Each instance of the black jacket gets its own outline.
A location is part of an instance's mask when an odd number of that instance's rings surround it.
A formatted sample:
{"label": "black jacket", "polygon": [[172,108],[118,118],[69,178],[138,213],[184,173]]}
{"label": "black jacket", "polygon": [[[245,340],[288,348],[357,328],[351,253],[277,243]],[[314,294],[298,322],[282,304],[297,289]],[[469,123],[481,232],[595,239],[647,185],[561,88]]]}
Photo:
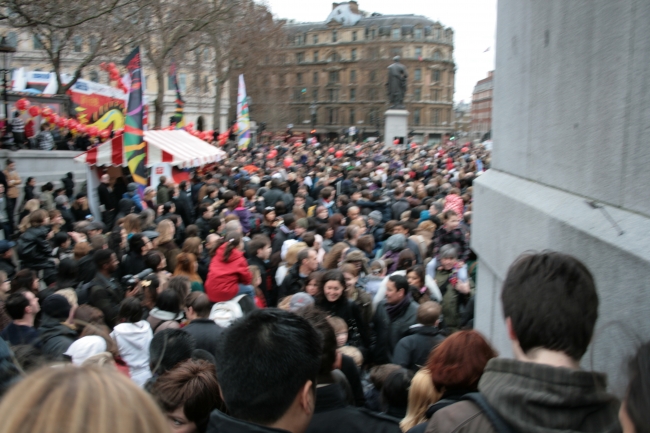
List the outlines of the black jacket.
{"label": "black jacket", "polygon": [[196,342],[196,348],[208,351],[216,357],[220,339],[223,329],[212,320],[205,318],[200,318],[193,320],[186,326],[181,329],[193,336]]}
{"label": "black jacket", "polygon": [[305,433],[328,433],[332,432],[343,433],[363,433],[367,432],[378,433],[400,433],[401,431],[398,423],[392,419],[383,415],[374,413],[362,408],[356,408],[346,405],[344,392],[339,384],[330,384],[316,389],[316,402],[314,415]]}
{"label": "black jacket", "polygon": [[266,192],[263,196],[265,203],[266,206],[273,207],[275,206],[277,202],[281,200],[283,193],[283,191],[277,188],[272,188],[267,192]]}
{"label": "black jacket", "polygon": [[192,204],[190,196],[187,195],[186,191],[180,191],[177,197],[172,200],[176,206],[176,213],[181,216],[182,219],[185,226],[192,224]]}
{"label": "black jacket", "polygon": [[91,281],[95,276],[97,271],[94,259],[95,250],[91,250],[87,255],[83,257],[78,261],[79,275],[79,279],[82,283],[86,283]]}
{"label": "black jacket", "polygon": [[214,410],[210,415],[209,425],[206,433],[288,433],[287,431],[263,426],[261,425],[251,423],[231,417],[218,410]]}
{"label": "black jacket", "polygon": [[13,279],[15,275],[16,271],[16,266],[13,261],[13,260],[2,258],[0,258],[0,271],[4,271],[9,279]]}
{"label": "black jacket", "polygon": [[120,277],[127,275],[135,275],[146,269],[143,256],[135,253],[131,251],[128,255],[124,257],[120,265],[119,273]]}
{"label": "black jacket", "polygon": [[39,329],[40,333],[40,343],[42,352],[50,357],[54,359],[60,359],[77,337],[77,332],[59,321],[44,314],[42,317]]}
{"label": "black jacket", "polygon": [[[317,301],[317,306],[321,309],[333,316],[341,317],[347,323],[349,331],[348,344],[352,345],[360,349],[367,360],[368,350],[370,347],[370,336],[367,323],[363,319],[363,315],[361,309],[358,304],[353,301],[346,298],[340,299],[336,302],[332,303],[323,298]],[[341,296],[345,297],[345,293]]]}
{"label": "black jacket", "polygon": [[62,231],[68,232],[73,231],[73,227],[74,219],[73,215],[70,209],[66,207],[57,205],[56,209],[60,211],[62,218],[64,219],[65,223],[61,228]]}
{"label": "black jacket", "polygon": [[287,296],[290,296],[303,290],[305,285],[305,278],[300,276],[298,263],[295,263],[290,269],[287,273],[282,283],[279,288],[278,294],[278,298],[281,299]]}
{"label": "black jacket", "polygon": [[420,326],[411,328],[408,335],[400,339],[394,349],[392,363],[396,364],[415,372],[425,364],[431,351],[444,340],[445,336],[441,335],[439,329],[433,326]]}
{"label": "black jacket", "polygon": [[254,256],[248,259],[248,264],[251,266],[257,266],[261,274],[261,280],[260,288],[265,298],[267,307],[274,307],[277,305],[278,297],[278,289],[277,284],[275,281],[274,274],[267,264],[257,256]]}
{"label": "black jacket", "polygon": [[282,229],[287,227],[283,225],[276,228],[272,243],[272,253],[274,254],[277,252],[281,251],[283,243],[287,240],[294,239],[296,238],[292,231],[287,233]]}
{"label": "black jacket", "polygon": [[19,256],[22,262],[22,267],[38,270],[55,267],[55,265],[51,258],[52,251],[49,243],[46,238],[49,230],[45,225],[40,227],[30,227],[19,237],[17,248]]}
{"label": "black jacket", "polygon": [[115,195],[111,192],[106,184],[102,183],[97,188],[99,200],[100,204],[104,205],[107,211],[115,209],[117,205],[117,201]]}
{"label": "black jacket", "polygon": [[104,319],[107,325],[112,329],[117,323],[120,304],[124,297],[122,290],[115,282],[107,279],[103,275],[98,273],[92,281],[89,293],[89,300],[88,304],[101,310],[104,314]]}
{"label": "black jacket", "polygon": [[66,177],[61,179],[61,181],[66,191],[66,196],[71,200],[72,200],[74,191],[74,180],[68,177]]}
{"label": "black jacket", "polygon": [[194,224],[199,228],[199,235],[203,241],[204,240],[205,240],[208,235],[210,234],[210,230],[209,221],[204,220],[202,217],[198,217]]}
{"label": "black jacket", "polygon": [[416,316],[418,305],[411,301],[407,307],[393,320],[391,320],[386,310],[386,301],[382,300],[377,306],[372,324],[375,332],[375,345],[373,349],[373,359],[376,364],[382,364],[389,363],[392,358],[394,349],[400,339],[408,334],[409,328],[417,322]]}

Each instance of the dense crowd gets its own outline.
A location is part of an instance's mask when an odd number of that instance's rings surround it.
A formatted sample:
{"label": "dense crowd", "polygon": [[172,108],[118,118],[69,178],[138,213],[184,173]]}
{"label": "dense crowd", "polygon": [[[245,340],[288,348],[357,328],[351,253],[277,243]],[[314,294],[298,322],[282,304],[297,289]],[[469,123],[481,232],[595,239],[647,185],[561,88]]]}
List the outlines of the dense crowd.
{"label": "dense crowd", "polygon": [[0,244],[0,388],[0,432],[155,432],[416,432],[646,432],[648,346],[643,346],[631,364],[631,381],[619,419],[619,400],[606,392],[606,375],[581,370],[579,365],[593,334],[599,302],[591,273],[578,259],[554,252],[524,255],[513,263],[504,282],[501,303],[515,359],[501,359],[483,335],[473,330],[478,259],[470,248],[473,181],[490,167],[490,152],[480,145],[445,144],[386,148],[380,143],[298,144],[229,149],[227,159],[142,190],[126,178],[103,175],[97,193],[102,219],[92,217],[84,185],[76,185],[71,173],[62,179],[60,189],[47,182],[36,193],[34,177],[23,181],[11,160],[0,177],[0,221],[4,238]]}

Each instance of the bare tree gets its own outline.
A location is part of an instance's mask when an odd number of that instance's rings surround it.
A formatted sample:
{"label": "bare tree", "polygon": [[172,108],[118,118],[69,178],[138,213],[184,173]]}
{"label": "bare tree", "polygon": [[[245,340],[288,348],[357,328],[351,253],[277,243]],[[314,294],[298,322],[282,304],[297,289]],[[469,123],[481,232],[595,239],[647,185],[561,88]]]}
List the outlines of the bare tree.
{"label": "bare tree", "polygon": [[55,29],[63,29],[74,28],[102,17],[107,14],[111,14],[116,10],[137,0],[94,0],[90,1],[78,0],[0,0],[0,20],[7,20],[13,28],[30,28],[36,26],[43,26]]}

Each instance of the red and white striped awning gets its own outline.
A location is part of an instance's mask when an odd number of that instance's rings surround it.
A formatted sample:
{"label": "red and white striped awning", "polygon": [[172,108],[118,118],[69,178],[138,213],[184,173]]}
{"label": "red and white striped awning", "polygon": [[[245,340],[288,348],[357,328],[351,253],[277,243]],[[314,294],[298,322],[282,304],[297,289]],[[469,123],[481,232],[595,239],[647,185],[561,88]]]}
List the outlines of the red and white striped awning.
{"label": "red and white striped awning", "polygon": [[[148,168],[159,163],[168,163],[183,168],[194,167],[220,161],[225,155],[224,151],[182,130],[158,130],[156,131],[145,131],[144,139],[147,144],[147,156],[145,164]],[[123,136],[118,136],[76,157],[75,161],[82,162],[89,165],[106,166],[127,166],[127,161],[124,155]]]}

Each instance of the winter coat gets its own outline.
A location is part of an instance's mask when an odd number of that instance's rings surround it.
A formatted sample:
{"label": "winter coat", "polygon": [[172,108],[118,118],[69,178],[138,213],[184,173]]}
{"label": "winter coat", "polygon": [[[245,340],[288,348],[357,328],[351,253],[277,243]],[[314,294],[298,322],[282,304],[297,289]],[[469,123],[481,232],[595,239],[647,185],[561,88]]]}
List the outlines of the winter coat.
{"label": "winter coat", "polygon": [[261,278],[261,282],[259,287],[263,294],[266,302],[266,306],[273,307],[277,305],[278,297],[278,288],[273,277],[273,272],[267,264],[257,256],[252,256],[248,261],[249,266],[256,266],[260,270]]}
{"label": "winter coat", "polygon": [[[551,366],[502,358],[496,358],[489,361],[479,383],[479,390],[489,405],[514,431],[521,432],[551,433],[558,432],[594,432],[611,433],[622,431],[618,419],[619,401],[612,395],[607,393],[606,375],[599,373]],[[440,410],[433,415],[425,432],[497,433],[487,417],[472,401],[462,401]]]}
{"label": "winter coat", "polygon": [[7,180],[8,184],[13,180],[13,184],[7,188],[6,193],[6,197],[15,199],[20,195],[18,186],[22,183],[21,179],[17,171],[11,171],[5,170],[4,173]]}
{"label": "winter coat", "polygon": [[252,277],[246,260],[242,252],[235,248],[231,252],[228,262],[224,262],[224,256],[225,248],[229,244],[225,243],[216,250],[215,255],[211,261],[207,280],[205,284],[205,290],[211,302],[220,302],[227,301],[235,297],[239,291],[239,284],[250,285],[252,281]]}
{"label": "winter coat", "polygon": [[104,275],[97,273],[92,282],[88,295],[88,304],[103,311],[105,321],[108,327],[113,328],[116,324],[119,312],[119,306],[124,297],[123,293],[116,282],[108,279]]}
{"label": "winter coat", "polygon": [[425,365],[431,351],[444,340],[445,336],[441,335],[439,329],[434,326],[419,326],[415,327],[411,327],[408,335],[399,340],[394,349],[392,363],[399,365],[410,370],[415,371]]}
{"label": "winter coat", "polygon": [[452,210],[455,211],[459,218],[463,219],[464,204],[463,200],[459,195],[455,194],[448,194],[445,199],[445,205],[443,209],[443,213],[448,210]]}
{"label": "winter coat", "polygon": [[209,422],[206,433],[277,433],[287,433],[287,431],[248,422],[230,416],[218,410],[213,410],[210,415]]}
{"label": "winter coat", "polygon": [[279,299],[289,296],[304,290],[305,282],[305,278],[300,276],[298,262],[291,267],[291,268],[284,278],[279,288],[278,295]]}
{"label": "winter coat", "polygon": [[136,214],[142,212],[143,208],[142,201],[140,196],[137,191],[133,191],[135,192],[127,192],[123,194],[122,198],[124,199],[128,199],[132,200],[135,207]]}
{"label": "winter coat", "polygon": [[368,324],[364,321],[362,311],[358,304],[346,298],[344,293],[341,298],[335,302],[330,302],[324,298],[317,301],[316,305],[321,309],[330,315],[342,318],[348,324],[348,344],[356,347],[360,349],[364,355],[364,359],[367,355],[367,351],[370,347],[371,343]]}
{"label": "winter coat", "polygon": [[365,432],[382,433],[400,433],[401,431],[398,423],[392,419],[383,415],[372,412],[366,409],[352,407],[346,404],[344,389],[338,384],[331,384],[323,386],[319,386],[316,390],[316,403],[313,416],[307,428],[306,433],[327,433],[331,432],[344,433],[361,433]]}
{"label": "winter coat", "polygon": [[72,178],[66,177],[61,179],[62,184],[65,189],[66,195],[69,199],[72,199],[74,191],[74,181]]}
{"label": "winter coat", "polygon": [[13,261],[14,260],[10,259],[0,258],[0,271],[4,271],[7,275],[7,278],[12,279],[13,279],[16,273],[16,266]]}
{"label": "winter coat", "polygon": [[67,325],[56,319],[43,314],[41,318],[41,323],[39,328],[40,336],[40,345],[43,353],[54,359],[60,359],[77,337],[76,331]]}
{"label": "winter coat", "polygon": [[156,202],[158,206],[163,205],[168,202],[170,201],[169,189],[166,185],[162,184],[159,184],[157,189]]}
{"label": "winter coat", "polygon": [[264,200],[267,207],[274,207],[278,201],[280,201],[282,197],[283,191],[277,188],[271,188],[270,190],[263,195]]}
{"label": "winter coat", "polygon": [[400,339],[407,335],[409,328],[417,322],[416,317],[418,306],[415,302],[411,302],[394,320],[391,320],[386,310],[386,302],[384,298],[378,305],[373,318],[373,326],[376,336],[375,345],[373,349],[373,359],[376,364],[382,364],[389,363],[393,356],[394,349]]}
{"label": "winter coat", "polygon": [[53,195],[51,191],[42,191],[40,195],[40,199],[42,208],[49,212],[50,210],[54,210],[55,208],[54,200]]}
{"label": "winter coat", "polygon": [[272,255],[282,250],[282,246],[286,240],[290,240],[295,239],[294,233],[285,226],[281,225],[276,228],[272,243]]}
{"label": "winter coat", "polygon": [[233,211],[228,210],[225,214],[226,216],[233,214],[237,216],[242,226],[242,232],[245,234],[250,232],[251,228],[250,219],[251,215],[249,210],[242,206],[237,206]]}
{"label": "winter coat", "polygon": [[186,191],[181,190],[176,198],[172,199],[175,204],[176,208],[176,212],[182,219],[184,225],[187,226],[192,224],[192,206],[191,197],[187,195]]}
{"label": "winter coat", "polygon": [[397,200],[391,207],[393,219],[399,221],[401,220],[401,214],[410,209],[410,203],[404,198],[400,198],[402,199]]}
{"label": "winter coat", "polygon": [[34,270],[38,270],[55,267],[54,262],[50,259],[52,255],[52,250],[50,245],[46,238],[49,231],[48,227],[44,226],[38,227],[29,227],[20,237],[18,241],[17,249],[20,260],[21,259],[23,268],[29,268]]}
{"label": "winter coat", "polygon": [[428,255],[431,257],[437,257],[440,250],[444,245],[453,244],[458,253],[458,259],[461,261],[466,261],[469,255],[469,248],[464,234],[460,228],[449,231],[443,226],[442,226],[436,230],[432,242],[429,247]]}
{"label": "winter coat", "polygon": [[216,357],[223,328],[217,325],[214,321],[207,318],[197,318],[181,329],[194,337],[196,344],[196,348],[205,350],[212,354]]}
{"label": "winter coat", "polygon": [[132,380],[142,387],[151,376],[149,350],[150,345],[153,338],[153,333],[149,324],[146,320],[142,320],[136,323],[121,323],[117,325],[110,334],[117,346],[121,357],[128,366]]}

